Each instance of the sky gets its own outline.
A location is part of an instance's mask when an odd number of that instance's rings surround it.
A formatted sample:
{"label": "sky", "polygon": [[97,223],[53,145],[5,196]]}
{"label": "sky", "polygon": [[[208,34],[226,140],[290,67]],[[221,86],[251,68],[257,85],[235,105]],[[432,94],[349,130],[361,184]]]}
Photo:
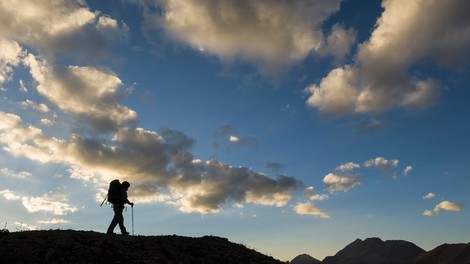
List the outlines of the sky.
{"label": "sky", "polygon": [[470,165],[470,90],[467,86],[470,81],[470,1],[462,0],[256,0],[121,0],[109,1],[75,0],[13,0],[0,3],[0,226],[11,231],[42,229],[72,229],[105,232],[114,213],[108,203],[100,207],[112,179],[130,181],[129,198],[136,205],[124,211],[125,225],[137,235],[221,236],[281,260],[290,260],[303,252],[320,259],[334,254],[357,238],[379,237],[384,240],[399,239],[410,241],[428,251],[443,243],[469,243]]}

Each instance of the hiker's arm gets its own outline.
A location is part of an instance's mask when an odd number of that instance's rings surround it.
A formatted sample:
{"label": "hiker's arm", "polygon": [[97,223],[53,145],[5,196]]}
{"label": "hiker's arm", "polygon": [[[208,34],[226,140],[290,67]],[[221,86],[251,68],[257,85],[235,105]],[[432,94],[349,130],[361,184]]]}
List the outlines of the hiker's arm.
{"label": "hiker's arm", "polygon": [[131,202],[126,198],[125,203],[130,205],[132,206],[135,204]]}

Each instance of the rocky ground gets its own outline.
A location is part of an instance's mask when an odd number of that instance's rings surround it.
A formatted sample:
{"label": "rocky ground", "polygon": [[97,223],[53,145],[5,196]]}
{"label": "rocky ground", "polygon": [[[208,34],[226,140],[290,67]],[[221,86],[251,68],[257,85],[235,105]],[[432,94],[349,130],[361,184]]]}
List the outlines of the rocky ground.
{"label": "rocky ground", "polygon": [[[191,264],[281,264],[282,262],[239,244],[233,243],[226,238],[207,236],[197,238],[177,236],[134,236],[108,235],[91,231],[58,230],[9,232],[4,229],[0,231],[0,263],[126,263]],[[378,238],[370,238],[363,240],[357,239],[333,256],[326,257],[322,262],[303,253],[292,260],[290,264],[316,264],[320,263],[331,264],[470,264],[470,244],[444,244],[426,252],[412,243],[399,240],[383,241]]]}
{"label": "rocky ground", "polygon": [[207,236],[196,238],[177,236],[132,236],[110,235],[89,231],[57,230],[44,231],[0,232],[0,259],[2,263],[161,263],[190,264],[198,263],[211,264],[222,263],[227,264],[234,263],[279,264],[283,262],[257,252],[242,245],[231,242],[224,238],[212,236]]}

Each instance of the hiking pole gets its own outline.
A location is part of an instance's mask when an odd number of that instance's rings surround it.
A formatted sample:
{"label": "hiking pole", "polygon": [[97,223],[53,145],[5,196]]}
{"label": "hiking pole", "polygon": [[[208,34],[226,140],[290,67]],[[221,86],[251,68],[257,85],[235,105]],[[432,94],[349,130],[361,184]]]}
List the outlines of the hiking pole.
{"label": "hiking pole", "polygon": [[133,209],[133,205],[131,206],[132,218],[132,236],[134,236],[134,216]]}
{"label": "hiking pole", "polygon": [[108,195],[106,195],[106,196],[100,206],[100,207],[104,204],[108,197]]}

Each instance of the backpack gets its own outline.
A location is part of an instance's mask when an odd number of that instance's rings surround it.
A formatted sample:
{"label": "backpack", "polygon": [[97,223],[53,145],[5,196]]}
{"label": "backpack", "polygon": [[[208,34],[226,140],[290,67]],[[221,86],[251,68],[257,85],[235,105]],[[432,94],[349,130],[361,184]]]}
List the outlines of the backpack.
{"label": "backpack", "polygon": [[116,180],[111,181],[109,185],[108,194],[107,199],[110,203],[115,204],[123,203],[122,191],[122,187],[121,184],[118,179],[114,179]]}

